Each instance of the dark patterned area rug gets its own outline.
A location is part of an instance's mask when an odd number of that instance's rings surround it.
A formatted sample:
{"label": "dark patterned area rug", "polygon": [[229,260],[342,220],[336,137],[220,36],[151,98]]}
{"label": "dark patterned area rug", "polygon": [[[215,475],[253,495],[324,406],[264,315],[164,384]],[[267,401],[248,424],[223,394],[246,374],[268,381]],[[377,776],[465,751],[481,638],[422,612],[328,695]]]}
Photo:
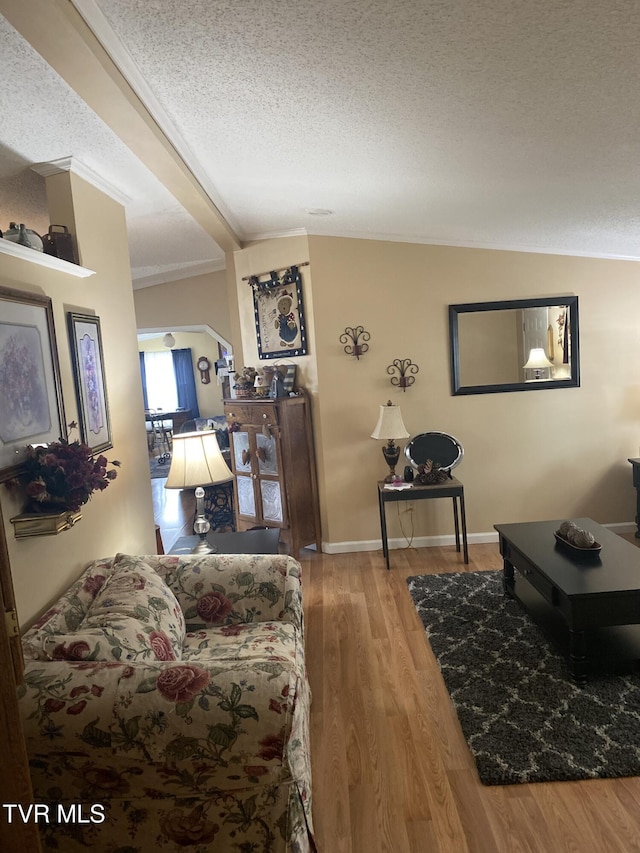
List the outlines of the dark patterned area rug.
{"label": "dark patterned area rug", "polygon": [[503,597],[501,571],[418,576],[407,578],[409,590],[425,629],[483,784],[492,785],[632,776],[640,775],[640,675],[593,675],[583,689],[575,685],[570,677],[566,660],[516,601]]}
{"label": "dark patterned area rug", "polygon": [[163,464],[158,463],[158,457],[149,457],[150,471],[151,479],[164,478],[168,476],[171,460],[170,456]]}

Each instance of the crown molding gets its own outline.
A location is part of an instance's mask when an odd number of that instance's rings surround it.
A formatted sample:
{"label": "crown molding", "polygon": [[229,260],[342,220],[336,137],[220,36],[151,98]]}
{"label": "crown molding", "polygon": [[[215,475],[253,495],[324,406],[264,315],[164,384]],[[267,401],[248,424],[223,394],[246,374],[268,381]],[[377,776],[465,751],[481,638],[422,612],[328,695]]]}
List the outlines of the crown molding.
{"label": "crown molding", "polygon": [[309,232],[307,228],[302,227],[302,228],[291,229],[282,231],[262,232],[246,235],[243,239],[243,246],[248,243],[280,238],[289,237],[308,236]]}
{"label": "crown molding", "polygon": [[227,263],[223,260],[218,261],[208,261],[173,270],[169,270],[137,278],[133,278],[133,289],[136,290],[182,280],[208,274],[225,270]]}
{"label": "crown molding", "polygon": [[465,240],[452,240],[444,238],[429,238],[412,235],[402,235],[371,232],[340,232],[334,229],[331,232],[307,229],[308,236],[347,239],[370,240],[381,242],[405,243],[415,245],[427,245],[478,250],[499,251],[599,259],[610,260],[640,261],[640,254],[634,255],[565,249],[555,247],[543,247],[517,243],[511,244],[473,241]]}
{"label": "crown molding", "polygon": [[44,178],[67,172],[72,172],[117,202],[126,207],[127,203],[131,201],[131,197],[127,195],[104,178],[76,157],[70,156],[46,162],[33,164],[30,168]]}
{"label": "crown molding", "polygon": [[523,244],[501,244],[489,242],[459,241],[440,238],[428,238],[415,235],[402,235],[386,233],[347,231],[343,232],[336,229],[321,230],[308,227],[277,232],[264,232],[248,235],[244,244],[285,237],[302,236],[312,236],[332,238],[366,240],[412,244],[474,249],[475,250],[503,251],[576,257],[613,260],[639,261],[640,256],[561,249],[557,247],[542,247]]}

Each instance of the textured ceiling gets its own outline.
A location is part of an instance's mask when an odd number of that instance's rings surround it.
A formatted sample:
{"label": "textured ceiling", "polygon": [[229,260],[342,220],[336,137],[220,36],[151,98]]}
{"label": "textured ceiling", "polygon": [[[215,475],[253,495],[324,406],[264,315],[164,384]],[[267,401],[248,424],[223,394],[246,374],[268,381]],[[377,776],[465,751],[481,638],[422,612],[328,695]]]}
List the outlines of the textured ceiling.
{"label": "textured ceiling", "polygon": [[0,89],[0,230],[5,230],[11,221],[23,222],[38,233],[46,232],[49,225],[44,179],[29,168],[32,164],[73,157],[104,179],[118,195],[125,197],[132,269],[137,278],[177,270],[199,269],[205,263],[224,266],[224,256],[220,249],[166,189],[79,97],[16,32],[0,15],[0,53],[7,68],[11,68],[11,82]]}
{"label": "textured ceiling", "polygon": [[[640,259],[640,104],[637,93],[640,4],[619,0],[598,3],[588,0],[354,0],[77,0],[76,7],[241,240],[305,230],[309,233]],[[15,86],[5,85],[0,94],[0,214],[27,164],[74,154],[126,194],[134,274],[138,278],[223,260],[222,250],[127,147],[1,18],[0,47]],[[29,176],[24,199],[37,198],[40,179]],[[331,209],[331,216],[310,216],[309,208]]]}

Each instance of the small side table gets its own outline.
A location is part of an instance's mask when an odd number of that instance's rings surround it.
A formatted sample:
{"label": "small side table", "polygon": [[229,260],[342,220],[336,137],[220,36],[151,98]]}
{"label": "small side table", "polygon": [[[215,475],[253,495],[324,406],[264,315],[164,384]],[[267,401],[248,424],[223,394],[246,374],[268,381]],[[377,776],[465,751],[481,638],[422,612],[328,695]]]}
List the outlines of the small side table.
{"label": "small side table", "polygon": [[640,538],[640,458],[629,458],[628,461],[632,465],[633,481],[633,485],[636,490],[636,515],[635,520],[637,529],[635,534],[635,538]]}
{"label": "small side table", "polygon": [[469,564],[463,483],[453,477],[442,483],[430,485],[421,485],[413,484],[410,488],[400,489],[385,489],[386,484],[382,481],[378,481],[378,492],[383,553],[385,557],[387,570],[390,569],[385,509],[385,504],[388,502],[424,500],[450,497],[453,501],[456,548],[460,553],[460,528],[461,526],[464,558],[464,563]]}

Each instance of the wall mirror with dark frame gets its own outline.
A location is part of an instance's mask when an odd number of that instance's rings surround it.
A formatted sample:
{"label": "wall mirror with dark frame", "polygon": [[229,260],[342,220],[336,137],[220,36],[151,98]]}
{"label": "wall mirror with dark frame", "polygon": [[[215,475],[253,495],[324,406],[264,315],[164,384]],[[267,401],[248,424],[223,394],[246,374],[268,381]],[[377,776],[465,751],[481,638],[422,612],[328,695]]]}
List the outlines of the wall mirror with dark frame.
{"label": "wall mirror with dark frame", "polygon": [[580,385],[578,296],[561,296],[542,298],[449,305],[449,325],[452,395],[463,395],[576,387]]}

